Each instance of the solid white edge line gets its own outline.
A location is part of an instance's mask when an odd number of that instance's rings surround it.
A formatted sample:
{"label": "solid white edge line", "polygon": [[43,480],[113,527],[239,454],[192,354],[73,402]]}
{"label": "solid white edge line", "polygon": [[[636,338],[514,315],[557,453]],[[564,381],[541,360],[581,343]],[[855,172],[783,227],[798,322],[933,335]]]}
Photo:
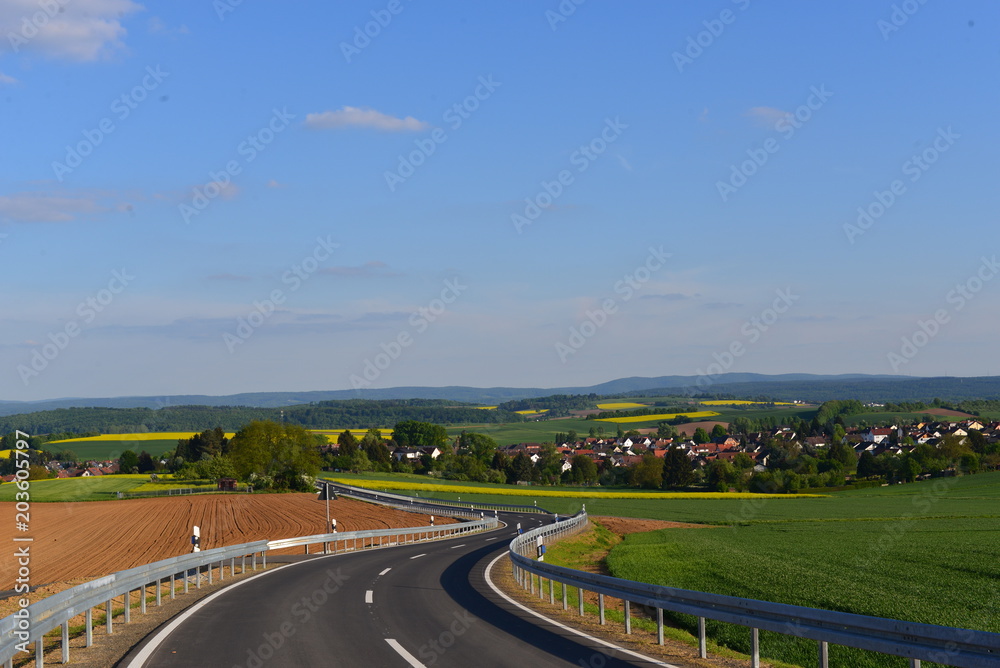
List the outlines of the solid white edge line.
{"label": "solid white edge line", "polygon": [[525,606],[509,597],[494,584],[490,576],[491,570],[494,564],[509,553],[505,552],[499,555],[488,564],[484,573],[486,582],[494,592],[513,605],[553,625],[600,644],[654,665],[670,668],[681,668],[672,664],[666,663],[619,646],[561,623]]}
{"label": "solid white edge line", "polygon": [[[231,591],[235,588],[262,576],[281,571],[296,564],[289,565],[262,572],[230,585],[192,605],[178,615],[157,633],[149,643],[139,651],[135,658],[125,668],[141,668],[169,635],[189,617],[216,598]],[[298,563],[311,563],[306,561]]]}
{"label": "solid white edge line", "polygon": [[[127,664],[124,668],[142,668],[159,646],[166,638],[171,633],[196,611],[210,602],[215,598],[230,591],[236,587],[262,576],[277,572],[303,564],[313,563],[315,559],[289,564],[251,576],[246,579],[229,585],[217,592],[208,596],[184,610],[175,617],[154,636],[136,655],[134,659]],[[507,527],[506,523],[501,521],[494,531]],[[322,557],[334,557],[340,555],[330,554]],[[453,539],[439,539],[441,543]]]}
{"label": "solid white edge line", "polygon": [[427,553],[423,553],[421,554],[413,556],[412,556],[408,559],[412,560],[425,556],[426,556]]}
{"label": "solid white edge line", "polygon": [[388,567],[379,573],[379,576],[383,576],[393,569],[391,568],[393,567]]}
{"label": "solid white edge line", "polygon": [[365,595],[365,603],[370,604],[374,603],[373,602],[373,590],[366,590]]}
{"label": "solid white edge line", "polygon": [[394,639],[385,639],[388,644],[403,658],[407,661],[412,668],[426,668],[425,664],[420,662]]}

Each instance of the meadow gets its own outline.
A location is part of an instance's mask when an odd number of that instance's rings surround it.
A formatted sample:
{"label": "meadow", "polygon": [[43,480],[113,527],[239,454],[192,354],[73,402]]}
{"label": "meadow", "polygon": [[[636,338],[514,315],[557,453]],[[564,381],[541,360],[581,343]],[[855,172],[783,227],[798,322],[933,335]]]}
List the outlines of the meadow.
{"label": "meadow", "polygon": [[[31,481],[29,490],[31,502],[65,502],[107,500],[114,498],[118,492],[130,491],[149,481],[149,474],[130,474],[124,475],[40,480]],[[14,483],[5,483],[0,486],[0,501],[15,501],[15,494],[18,490]]]}
{"label": "meadow", "polygon": [[[735,515],[730,527],[714,531],[665,530],[629,536],[611,551],[605,562],[614,576],[687,589],[941,625],[1000,632],[1000,621],[994,613],[1000,602],[1000,504],[1000,472],[840,493],[829,498],[757,503]],[[761,634],[763,655],[802,666],[816,665],[816,644],[777,634]],[[907,662],[839,647],[831,647],[831,664],[858,666],[907,666]],[[709,633],[728,647],[744,652],[749,650],[749,633],[741,627],[709,622]],[[660,518],[697,520],[686,513],[657,512]],[[694,619],[676,614],[673,621],[690,630],[694,628]],[[705,510],[718,503],[705,500]],[[717,517],[705,516],[712,524]]]}

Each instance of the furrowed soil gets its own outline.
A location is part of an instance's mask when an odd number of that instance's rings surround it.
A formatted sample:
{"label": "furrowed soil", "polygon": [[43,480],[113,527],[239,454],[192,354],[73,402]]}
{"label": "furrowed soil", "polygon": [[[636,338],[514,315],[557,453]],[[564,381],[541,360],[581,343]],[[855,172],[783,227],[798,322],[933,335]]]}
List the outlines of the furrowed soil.
{"label": "furrowed soil", "polygon": [[[190,552],[192,525],[200,526],[202,550],[261,540],[271,540],[324,533],[326,522],[325,503],[309,492],[285,494],[221,494],[125,500],[60,503],[33,503],[30,509],[30,531],[26,533],[15,530],[15,503],[0,503],[0,516],[10,518],[0,530],[0,539],[12,546],[14,537],[33,537],[30,548],[31,586],[96,577]],[[330,517],[336,519],[338,532],[392,528],[426,526],[430,524],[430,516],[397,510],[340,497],[330,503]],[[0,590],[12,589],[17,567],[14,559],[4,559],[0,565]],[[271,553],[303,553],[304,547],[276,551]],[[450,518],[435,517],[436,525],[453,522]]]}

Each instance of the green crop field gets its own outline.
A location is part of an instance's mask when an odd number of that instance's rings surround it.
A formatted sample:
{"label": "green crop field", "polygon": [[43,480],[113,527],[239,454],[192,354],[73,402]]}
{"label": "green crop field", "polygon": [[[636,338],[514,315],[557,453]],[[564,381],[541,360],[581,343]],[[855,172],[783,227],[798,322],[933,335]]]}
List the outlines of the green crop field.
{"label": "green crop field", "polygon": [[65,450],[70,450],[82,460],[95,460],[102,461],[117,460],[123,451],[132,450],[137,453],[144,450],[153,456],[160,455],[169,450],[173,450],[177,445],[177,439],[169,439],[167,440],[137,440],[133,441],[109,440],[76,441],[57,443],[47,443],[40,447],[55,453]]}
{"label": "green crop field", "polygon": [[[839,494],[829,498],[763,502],[747,511],[744,523],[708,531],[665,530],[630,536],[610,553],[606,562],[612,575],[680,588],[948,626],[1000,632],[1000,622],[994,612],[1000,604],[1000,515],[1000,472]],[[803,666],[816,666],[816,644],[777,634],[761,634],[763,655]],[[858,666],[906,666],[908,662],[831,646],[831,664]],[[726,645],[743,652],[749,649],[748,630],[725,624],[709,623],[709,633]],[[693,629],[694,620],[680,615],[674,621]],[[704,501],[705,510],[723,502]],[[702,521],[714,521],[717,517],[705,516]]]}
{"label": "green crop field", "polygon": [[[104,500],[114,499],[118,491],[129,491],[149,481],[149,476],[144,474],[137,475],[126,475],[40,480],[30,482],[30,501],[35,502],[66,502]],[[14,501],[17,490],[15,483],[5,483],[0,486],[0,501]]]}

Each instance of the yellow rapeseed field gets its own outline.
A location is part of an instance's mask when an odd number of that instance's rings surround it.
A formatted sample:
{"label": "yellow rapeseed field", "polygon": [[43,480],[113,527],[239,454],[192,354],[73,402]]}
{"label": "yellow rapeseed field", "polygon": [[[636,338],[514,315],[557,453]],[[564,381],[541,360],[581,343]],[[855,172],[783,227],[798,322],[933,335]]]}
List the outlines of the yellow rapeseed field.
{"label": "yellow rapeseed field", "polygon": [[549,490],[537,488],[494,488],[399,481],[341,479],[333,478],[334,482],[368,489],[429,492],[439,492],[461,494],[488,494],[508,496],[553,497],[594,499],[759,499],[816,498],[824,496],[815,494],[767,494],[706,492],[702,493],[674,492],[617,492]]}
{"label": "yellow rapeseed field", "polygon": [[473,408],[481,410],[494,410],[498,407],[496,406],[476,406],[478,407],[473,407]]}
{"label": "yellow rapeseed field", "polygon": [[[149,432],[147,433],[111,434],[105,434],[97,436],[52,441],[49,443],[68,443],[83,442],[106,441],[119,441],[124,442],[158,440],[172,440],[187,439],[201,432]],[[227,438],[232,438],[235,432],[230,432],[225,434]]]}
{"label": "yellow rapeseed field", "polygon": [[543,413],[548,411],[548,409],[543,409],[541,410],[528,410],[514,411],[518,414],[523,415],[534,415]]}
{"label": "yellow rapeseed field", "polygon": [[663,414],[643,415],[620,418],[604,418],[596,421],[601,421],[619,423],[628,423],[667,420],[673,419],[679,416],[685,416],[691,418],[706,418],[720,415],[719,413],[711,411],[699,411],[693,412]]}

